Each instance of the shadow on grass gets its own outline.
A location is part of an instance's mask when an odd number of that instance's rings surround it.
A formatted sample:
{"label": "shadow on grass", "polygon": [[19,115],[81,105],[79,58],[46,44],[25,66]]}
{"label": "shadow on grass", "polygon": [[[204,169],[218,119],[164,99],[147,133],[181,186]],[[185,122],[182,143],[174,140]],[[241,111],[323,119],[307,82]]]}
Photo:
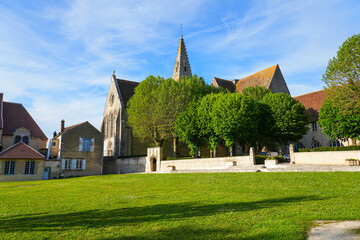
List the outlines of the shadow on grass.
{"label": "shadow on grass", "polygon": [[[13,232],[24,231],[28,232],[37,231],[62,231],[72,229],[74,230],[84,228],[96,228],[116,226],[129,226],[144,223],[154,222],[163,220],[170,221],[174,221],[187,218],[215,215],[219,213],[228,212],[243,212],[267,208],[277,207],[299,202],[323,200],[325,199],[313,196],[301,196],[297,197],[292,197],[272,199],[250,202],[220,203],[222,204],[203,204],[198,202],[180,203],[169,204],[107,210],[93,210],[54,214],[38,214],[18,215],[0,218],[0,232]],[[193,228],[188,228],[188,230],[193,231],[197,230]]]}

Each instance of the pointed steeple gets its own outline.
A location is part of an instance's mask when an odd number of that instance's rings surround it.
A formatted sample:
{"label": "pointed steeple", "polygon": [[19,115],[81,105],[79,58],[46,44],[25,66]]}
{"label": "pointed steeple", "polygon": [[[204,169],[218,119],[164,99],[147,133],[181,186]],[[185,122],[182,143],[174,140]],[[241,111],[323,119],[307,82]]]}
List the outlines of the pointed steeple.
{"label": "pointed steeple", "polygon": [[186,49],[184,40],[182,34],[181,35],[181,36],[176,59],[173,74],[173,78],[176,82],[177,81],[183,76],[189,76],[191,79],[192,75],[192,74],[188,57]]}

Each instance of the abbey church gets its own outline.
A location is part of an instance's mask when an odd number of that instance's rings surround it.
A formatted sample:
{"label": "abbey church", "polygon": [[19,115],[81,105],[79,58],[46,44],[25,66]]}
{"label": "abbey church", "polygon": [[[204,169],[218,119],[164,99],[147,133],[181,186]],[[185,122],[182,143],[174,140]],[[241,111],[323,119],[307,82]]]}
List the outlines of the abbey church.
{"label": "abbey church", "polygon": [[[127,114],[126,107],[129,100],[132,96],[136,87],[140,83],[132,81],[117,78],[114,71],[113,72],[103,115],[103,121],[101,127],[101,131],[104,136],[104,156],[124,156],[145,155],[149,146],[133,136],[132,131],[127,122]],[[237,92],[242,93],[242,90],[250,86],[262,86],[268,88],[274,93],[280,92],[290,94],[288,87],[278,64],[268,68],[242,79],[226,80],[213,76],[212,85],[216,87],[221,87],[227,89],[231,92]],[[177,53],[172,78],[176,81],[184,76],[192,77],[191,67],[183,37],[181,35]],[[318,141],[315,136],[309,137],[310,131],[303,139],[298,146],[311,148],[315,141],[317,146],[328,146],[330,139],[321,133],[316,135],[321,140],[325,139],[325,142]],[[304,103],[307,109],[313,108],[313,104],[321,106],[324,98],[318,99],[320,101],[313,102],[306,97],[301,97],[297,100]],[[168,141],[163,144],[164,155],[168,156],[172,155],[172,144]],[[313,127],[317,120],[316,114],[318,114],[319,106],[313,111],[308,112],[312,117],[312,121],[309,126]],[[179,146],[178,152],[183,156],[188,155],[188,148]],[[223,150],[217,155],[225,155],[227,151]],[[313,97],[313,94],[308,95]]]}

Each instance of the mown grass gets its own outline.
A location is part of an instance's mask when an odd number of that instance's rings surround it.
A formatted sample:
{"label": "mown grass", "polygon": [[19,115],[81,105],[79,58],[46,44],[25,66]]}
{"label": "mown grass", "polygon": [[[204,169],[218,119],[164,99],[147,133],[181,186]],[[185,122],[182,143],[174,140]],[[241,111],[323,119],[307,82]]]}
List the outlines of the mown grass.
{"label": "mown grass", "polygon": [[45,181],[0,183],[0,239],[155,239],[306,239],[307,233],[315,220],[360,220],[360,173],[322,173],[205,173],[183,174],[148,174],[114,175]]}

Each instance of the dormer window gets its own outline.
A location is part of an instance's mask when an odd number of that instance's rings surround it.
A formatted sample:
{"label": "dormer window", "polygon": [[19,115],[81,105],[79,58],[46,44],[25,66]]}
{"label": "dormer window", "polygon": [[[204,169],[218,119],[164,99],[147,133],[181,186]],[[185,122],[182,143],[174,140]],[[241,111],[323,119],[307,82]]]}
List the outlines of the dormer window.
{"label": "dormer window", "polygon": [[14,144],[15,144],[21,141],[21,139],[22,139],[20,135],[17,135],[15,138]]}
{"label": "dormer window", "polygon": [[28,145],[29,143],[29,137],[27,136],[23,136],[22,141],[23,142]]}

